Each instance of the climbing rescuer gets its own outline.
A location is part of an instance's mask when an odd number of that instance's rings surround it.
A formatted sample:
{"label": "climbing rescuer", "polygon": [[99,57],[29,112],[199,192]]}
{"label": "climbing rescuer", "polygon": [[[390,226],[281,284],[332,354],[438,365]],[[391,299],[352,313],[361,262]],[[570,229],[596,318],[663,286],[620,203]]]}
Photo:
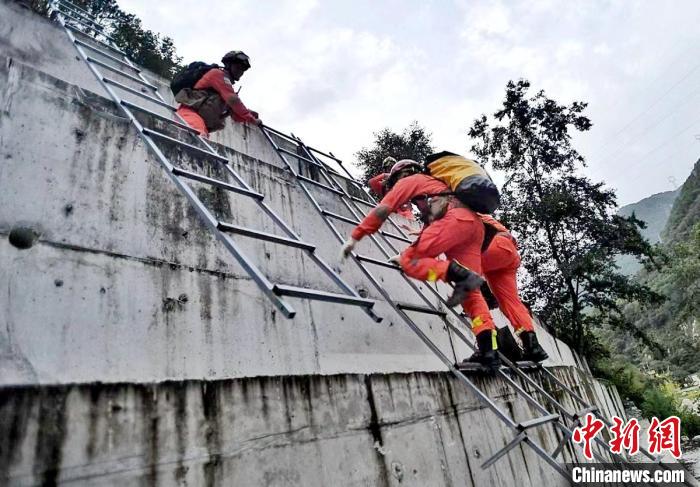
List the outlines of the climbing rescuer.
{"label": "climbing rescuer", "polygon": [[382,167],[383,171],[368,180],[368,184],[373,193],[380,198],[384,196],[386,192],[385,185],[386,180],[392,167],[398,162],[395,158],[388,156],[382,162]]}
{"label": "climbing rescuer", "polygon": [[[368,184],[373,193],[381,199],[387,193],[386,182],[389,176],[389,171],[398,161],[394,158],[390,156],[383,159],[382,166],[386,172],[382,172],[373,177],[368,180]],[[396,213],[401,216],[410,220],[413,220],[414,218],[410,202],[396,209]],[[409,161],[407,158],[401,161]]]}
{"label": "climbing rescuer", "polygon": [[222,59],[223,67],[197,62],[192,63],[175,75],[170,85],[176,100],[180,105],[177,112],[190,126],[199,131],[201,135],[206,136],[210,133],[224,128],[227,117],[231,116],[235,122],[258,124],[262,123],[257,113],[246,108],[233,88],[233,83],[239,80],[245,71],[250,68],[250,61],[248,56],[241,51],[230,51]]}
{"label": "climbing rescuer", "polygon": [[484,226],[486,234],[482,248],[483,250],[481,258],[482,270],[491,291],[497,300],[499,308],[508,319],[523,344],[523,359],[538,362],[545,360],[549,357],[538,342],[534,329],[532,317],[520,299],[517,285],[516,274],[521,262],[516,240],[508,230],[499,222],[489,215],[479,214]]}
{"label": "climbing rescuer", "polygon": [[[443,217],[426,227],[416,241],[400,255],[400,265],[406,274],[416,279],[432,281],[439,279],[454,282],[454,293],[447,302],[453,307],[460,303],[471,319],[479,350],[469,361],[477,361],[491,369],[501,364],[496,352],[497,346],[495,326],[486,303],[479,289],[484,280],[478,275],[481,271],[481,247],[484,236],[484,227],[476,213],[460,203],[455,203],[456,207],[447,208]],[[341,257],[347,257],[361,239],[365,236],[375,233],[392,212],[402,205],[415,200],[422,212],[427,214],[431,198],[424,195],[436,195],[449,192],[449,188],[439,180],[421,173],[421,167],[414,161],[401,161],[392,168],[386,183],[388,192],[381,201],[353,231],[349,240],[342,246]],[[440,260],[435,258],[444,253],[448,260]]]}

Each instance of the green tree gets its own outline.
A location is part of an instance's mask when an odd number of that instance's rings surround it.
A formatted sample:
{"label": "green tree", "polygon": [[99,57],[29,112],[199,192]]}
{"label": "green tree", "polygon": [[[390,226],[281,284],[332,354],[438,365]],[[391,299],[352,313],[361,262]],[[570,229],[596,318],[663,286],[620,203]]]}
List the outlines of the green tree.
{"label": "green tree", "polygon": [[371,177],[386,171],[382,164],[385,158],[391,156],[398,160],[403,159],[412,159],[419,162],[434,151],[432,144],[432,135],[424,128],[414,121],[400,134],[386,128],[374,133],[374,140],[370,148],[363,148],[356,153],[357,164],[363,171],[362,179],[366,183]]}
{"label": "green tree", "polygon": [[[181,59],[177,54],[172,39],[143,28],[141,20],[133,14],[126,13],[120,8],[115,0],[74,0],[73,3],[93,15],[102,28],[96,27],[89,29],[85,26],[79,27],[91,35],[98,33],[106,34],[113,38],[116,46],[125,52],[133,61],[155,73],[169,79],[181,68]],[[32,0],[31,5],[34,10],[45,15],[48,11],[48,0]],[[78,15],[67,11],[71,16],[78,17]]]}
{"label": "green tree", "polygon": [[[599,348],[591,331],[603,320],[629,330],[636,330],[621,314],[621,301],[651,302],[660,298],[648,288],[619,273],[614,261],[615,256],[621,254],[633,255],[648,264],[653,254],[652,246],[638,233],[644,223],[634,217],[617,216],[615,192],[580,174],[579,170],[585,166],[585,159],[572,147],[570,130],[587,131],[591,126],[590,120],[583,114],[586,104],[577,101],[566,107],[547,97],[542,90],[533,96],[528,95],[529,81],[508,82],[502,108],[496,112],[490,121],[485,115],[476,120],[469,131],[469,136],[474,140],[473,151],[482,161],[505,173],[506,181],[503,187],[500,218],[516,233],[526,273],[523,290],[525,297],[558,335],[575,349],[587,354]],[[655,343],[637,329],[638,337],[647,340],[648,345],[655,349]]]}

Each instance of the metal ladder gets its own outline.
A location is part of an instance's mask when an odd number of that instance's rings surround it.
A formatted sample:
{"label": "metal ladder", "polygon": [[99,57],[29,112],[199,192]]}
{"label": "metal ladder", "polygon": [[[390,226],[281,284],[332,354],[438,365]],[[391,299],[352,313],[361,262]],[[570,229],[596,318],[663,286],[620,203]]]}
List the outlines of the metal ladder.
{"label": "metal ladder", "polygon": [[[228,158],[216,152],[210,143],[180,118],[179,122],[122,98],[119,93],[126,92],[175,114],[176,109],[161,96],[157,87],[144,77],[141,69],[132,62],[124,52],[115,46],[115,41],[89,12],[67,0],[51,0],[50,5],[50,16],[62,25],[68,37],[101,85],[136,129],[148,148],[155,156],[174,184],[195,209],[208,228],[212,232],[257,284],[264,293],[287,318],[294,318],[295,310],[284,297],[292,297],[359,306],[376,322],[382,319],[373,312],[374,301],[362,297],[315,253],[315,245],[303,241],[264,201],[265,196],[252,188],[231,166]],[[260,270],[243,252],[231,235],[239,235],[303,250],[313,261],[344,293],[337,293],[273,283]],[[263,212],[281,229],[285,236],[260,231],[221,221],[208,209],[185,180],[198,182],[252,199]],[[183,169],[173,164],[160,147],[161,142],[174,145],[188,152],[223,165],[226,172],[237,184],[233,184]],[[185,131],[195,144],[184,142],[161,132],[143,126],[134,112],[142,113]],[[100,67],[138,85],[149,94],[102,74]]]}
{"label": "metal ladder", "polygon": [[[504,365],[496,373],[542,416],[517,423],[504,412],[459,369],[420,328],[416,322],[405,311],[410,311],[440,316],[447,328],[473,351],[473,346],[464,333],[447,320],[447,313],[433,304],[413,280],[401,273],[402,277],[421,298],[425,304],[404,303],[393,300],[385,288],[367,268],[366,263],[400,271],[400,267],[385,261],[352,252],[351,256],[364,274],[403,320],[447,367],[449,371],[506,425],[514,431],[514,438],[483,463],[481,468],[487,468],[521,443],[526,443],[559,473],[571,482],[570,474],[556,459],[571,440],[573,430],[588,413],[594,414],[609,427],[613,424],[604,417],[598,408],[589,404],[551,372],[540,364],[529,362],[520,362],[516,365],[500,353]],[[362,184],[357,181],[338,158],[331,153],[326,153],[308,146],[295,136],[286,134],[264,125],[265,135],[327,225],[340,243],[345,240],[332,221],[336,220],[355,225],[367,214],[361,207],[374,208],[377,203]],[[581,409],[571,412],[540,385],[524,372],[521,367],[533,368],[559,387],[582,405]],[[396,222],[389,217],[388,221],[398,233],[383,231],[370,237],[372,241],[387,258],[399,251],[391,244],[390,239],[408,243],[412,242]],[[562,433],[561,439],[555,450],[549,454],[527,434],[527,430],[551,423]],[[322,207],[310,191],[311,187],[318,188],[338,197],[353,217],[349,217],[332,212]],[[527,391],[513,379],[510,374],[516,376],[539,393],[555,407],[556,413],[549,411]],[[326,182],[321,182],[302,175],[289,161],[290,156],[302,162]],[[471,325],[468,319],[445,305],[444,300],[437,290],[427,286],[434,296],[438,298],[448,311],[471,330]],[[351,195],[339,181],[339,179],[359,190],[364,198]],[[280,147],[275,137],[297,145],[297,152]],[[344,171],[343,175],[317,156],[332,160]],[[593,450],[594,458],[601,463],[609,463],[610,459]],[[622,456],[606,453],[619,463],[630,464]],[[595,442],[606,451],[608,444],[597,436]],[[642,448],[642,452],[654,462],[660,463],[657,458]],[[393,253],[388,252],[380,242],[379,237]]]}

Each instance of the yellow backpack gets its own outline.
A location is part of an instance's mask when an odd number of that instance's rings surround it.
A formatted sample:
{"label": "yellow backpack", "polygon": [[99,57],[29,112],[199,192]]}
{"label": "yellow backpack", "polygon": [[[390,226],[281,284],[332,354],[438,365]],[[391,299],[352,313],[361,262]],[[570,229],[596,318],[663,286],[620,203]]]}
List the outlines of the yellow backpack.
{"label": "yellow backpack", "polygon": [[480,213],[493,213],[498,207],[500,200],[500,195],[497,188],[486,171],[475,161],[447,151],[428,155],[425,161],[426,171],[433,177],[442,181],[449,186],[453,193],[459,200],[470,208]]}

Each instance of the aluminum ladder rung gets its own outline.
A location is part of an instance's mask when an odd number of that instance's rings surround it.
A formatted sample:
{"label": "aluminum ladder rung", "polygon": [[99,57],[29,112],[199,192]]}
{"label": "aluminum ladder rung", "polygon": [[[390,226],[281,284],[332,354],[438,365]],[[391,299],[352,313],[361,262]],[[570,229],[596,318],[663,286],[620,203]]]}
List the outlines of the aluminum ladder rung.
{"label": "aluminum ladder rung", "polygon": [[397,265],[390,262],[384,261],[366,256],[357,254],[355,256],[358,260],[380,266],[400,271],[401,267]]}
{"label": "aluminum ladder rung", "polygon": [[125,100],[121,100],[120,103],[128,108],[136,110],[147,114],[162,121],[187,131],[194,135],[198,135],[199,133],[197,130],[188,125],[172,119],[147,109],[141,106]]}
{"label": "aluminum ladder rung", "polygon": [[218,222],[217,226],[220,231],[237,234],[287,246],[301,249],[312,252],[315,251],[316,246],[302,241],[289,238],[266,232],[259,231],[244,227],[224,222]]}
{"label": "aluminum ladder rung", "polygon": [[94,20],[95,16],[91,14],[86,11],[70,5],[68,2],[60,1],[60,0],[55,3],[61,8],[61,7],[70,11],[72,16],[74,14],[80,16],[79,18],[81,18],[95,26],[97,26],[101,30],[106,27],[100,24]]}
{"label": "aluminum ladder rung", "polygon": [[140,84],[154,90],[159,88],[147,81],[145,81],[138,77],[129,74],[124,72],[120,69],[90,56],[87,57],[88,62],[96,64],[108,70],[118,74],[132,81]]}
{"label": "aluminum ladder rung", "polygon": [[413,241],[400,235],[384,231],[380,231],[381,235],[401,241],[412,245]]}
{"label": "aluminum ladder rung", "polygon": [[215,153],[210,151],[179,140],[157,131],[151,129],[143,128],[143,134],[165,140],[194,152],[196,152],[219,161],[225,164],[229,163],[228,159]]}
{"label": "aluminum ladder rung", "polygon": [[318,168],[319,164],[318,163],[307,158],[301,155],[281,147],[278,147],[277,150],[286,154],[313,165]]}
{"label": "aluminum ladder rung", "polygon": [[[57,11],[63,16],[66,21],[70,22],[74,22],[87,28],[99,33],[96,35],[104,35],[106,38],[106,34],[102,34],[104,27],[100,24],[97,23],[92,20],[87,20],[83,18],[73,16],[72,13],[64,12],[66,11]],[[71,11],[70,7],[66,7],[65,5],[60,5],[67,9]],[[84,33],[89,36],[91,34]]]}
{"label": "aluminum ladder rung", "polygon": [[95,16],[83,8],[67,0],[58,0],[58,3],[63,4],[63,5],[78,11],[82,12],[86,15],[93,17]]}
{"label": "aluminum ladder rung", "polygon": [[294,297],[311,299],[321,301],[355,305],[370,308],[374,306],[375,302],[374,300],[357,297],[350,295],[334,293],[299,287],[274,284],[273,292],[279,295]]}
{"label": "aluminum ladder rung", "polygon": [[376,203],[373,203],[368,201],[361,198],[356,197],[351,195],[349,195],[350,199],[351,199],[356,202],[366,205],[366,206],[374,208],[376,205]]}
{"label": "aluminum ladder rung", "polygon": [[517,424],[517,428],[522,431],[534,427],[554,421],[560,418],[559,414],[551,414],[528,420],[524,421]]}
{"label": "aluminum ladder rung", "polygon": [[330,217],[334,219],[338,220],[354,225],[358,225],[360,222],[353,218],[348,217],[332,212],[326,210],[322,210],[323,215]]}
{"label": "aluminum ladder rung", "polygon": [[[101,25],[99,24],[95,24],[93,25],[88,22],[77,17],[75,17],[65,12],[58,12],[62,15],[67,21],[76,23],[83,26],[87,29],[92,29],[90,30],[96,31],[96,35],[102,36],[112,42],[116,44],[116,40],[112,37],[105,33],[104,34],[103,28],[97,29],[94,25]],[[92,37],[92,34],[86,32],[82,32],[87,36]]]}
{"label": "aluminum ladder rung", "polygon": [[307,149],[318,154],[333,160],[337,162],[342,165],[342,161],[336,157],[331,153],[326,153],[310,146],[306,146]]}
{"label": "aluminum ladder rung", "polygon": [[192,180],[204,183],[224,189],[233,192],[250,197],[254,199],[262,201],[265,198],[263,194],[248,190],[214,178],[209,177],[182,169],[177,167],[173,167],[173,174]]}
{"label": "aluminum ladder rung", "polygon": [[523,441],[527,439],[527,436],[525,432],[522,432],[501,449],[499,450],[482,464],[480,468],[485,469],[489,467],[493,464],[499,459]]}
{"label": "aluminum ladder rung", "polygon": [[[358,220],[323,209],[322,214],[331,218],[351,224],[356,226],[360,224]],[[381,230],[377,232],[384,236],[396,239],[410,244],[412,241],[411,240],[395,234]]]}
{"label": "aluminum ladder rung", "polygon": [[328,191],[338,195],[342,195],[342,192],[329,186],[314,180],[301,175],[297,174],[298,179],[305,182],[324,189]]}
{"label": "aluminum ladder rung", "polygon": [[172,111],[176,111],[176,108],[169,104],[159,99],[144,93],[140,91],[125,85],[117,81],[107,77],[103,76],[102,79],[103,82],[113,85],[125,91],[133,94]]}
{"label": "aluminum ladder rung", "polygon": [[583,418],[588,413],[597,413],[600,409],[596,406],[591,406],[584,408],[574,413],[571,416],[573,420],[578,420],[576,419]]}
{"label": "aluminum ladder rung", "polygon": [[107,58],[125,67],[133,70],[139,74],[142,70],[132,65],[117,57],[105,52],[89,43],[76,39],[74,43],[86,48]]}
{"label": "aluminum ladder rung", "polygon": [[432,307],[403,302],[395,301],[394,302],[399,309],[407,311],[413,311],[417,312],[445,317],[447,312],[436,309]]}
{"label": "aluminum ladder rung", "polygon": [[69,24],[65,24],[65,27],[70,30],[84,36],[88,38],[92,41],[98,44],[107,48],[116,53],[126,57],[126,53],[114,46],[110,44],[100,40],[81,30]]}

